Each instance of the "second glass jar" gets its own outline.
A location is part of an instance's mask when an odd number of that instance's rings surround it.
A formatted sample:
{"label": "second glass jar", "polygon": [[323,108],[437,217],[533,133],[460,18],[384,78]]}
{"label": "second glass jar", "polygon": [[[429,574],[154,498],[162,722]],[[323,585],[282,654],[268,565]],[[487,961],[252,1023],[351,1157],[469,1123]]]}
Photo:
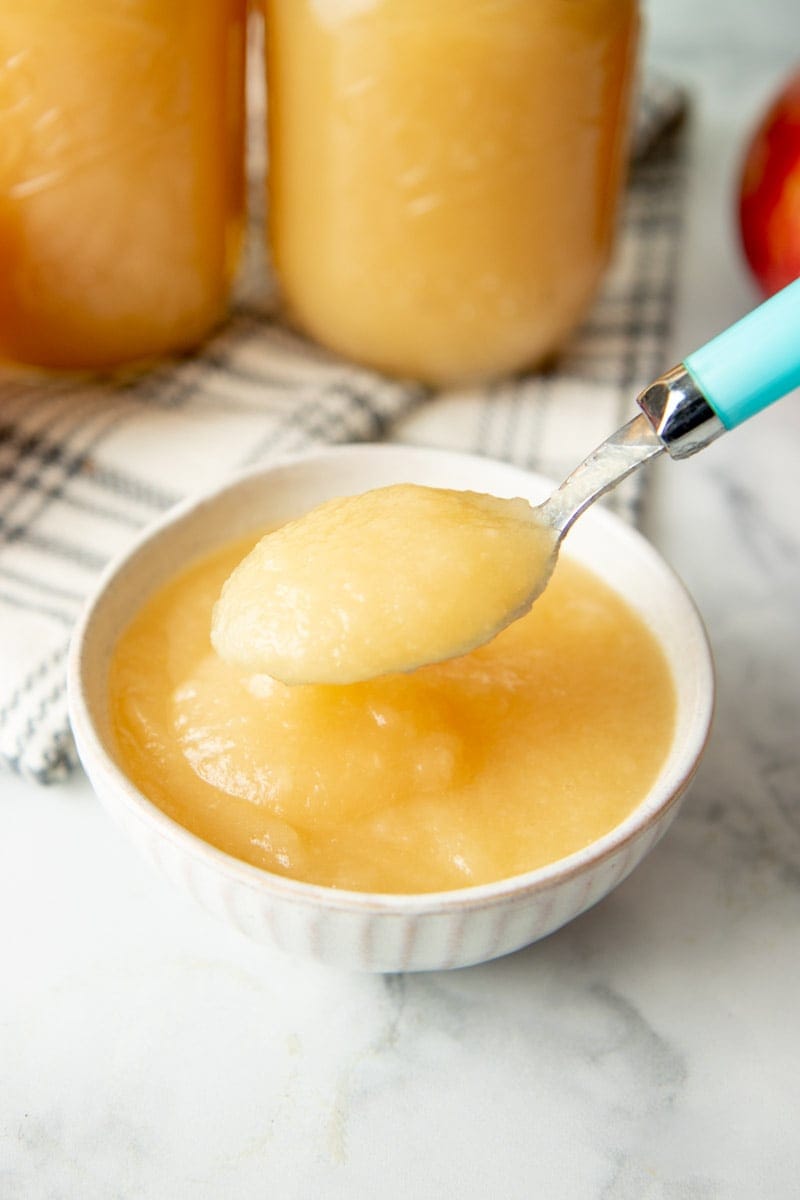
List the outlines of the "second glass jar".
{"label": "second glass jar", "polygon": [[387,371],[442,384],[495,376],[539,362],[562,344],[592,301],[610,253],[625,155],[638,26],[637,0],[307,0],[266,0],[270,154],[269,225],[273,256],[288,312],[306,332],[343,355]]}

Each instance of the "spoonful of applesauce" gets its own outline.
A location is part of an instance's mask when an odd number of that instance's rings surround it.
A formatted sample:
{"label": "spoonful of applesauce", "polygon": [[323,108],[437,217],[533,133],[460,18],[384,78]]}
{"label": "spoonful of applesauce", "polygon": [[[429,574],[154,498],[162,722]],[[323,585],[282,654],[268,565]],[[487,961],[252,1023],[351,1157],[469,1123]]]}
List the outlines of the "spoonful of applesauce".
{"label": "spoonful of applesauce", "polygon": [[350,683],[458,656],[484,643],[525,612],[544,589],[555,566],[561,541],[577,517],[596,499],[665,449],[675,460],[690,456],[800,384],[800,279],[650,384],[636,399],[641,412],[598,447],[543,504],[533,507],[526,501],[404,483],[328,501],[263,537],[228,577],[213,611],[211,638],[218,655],[236,666],[289,683]]}

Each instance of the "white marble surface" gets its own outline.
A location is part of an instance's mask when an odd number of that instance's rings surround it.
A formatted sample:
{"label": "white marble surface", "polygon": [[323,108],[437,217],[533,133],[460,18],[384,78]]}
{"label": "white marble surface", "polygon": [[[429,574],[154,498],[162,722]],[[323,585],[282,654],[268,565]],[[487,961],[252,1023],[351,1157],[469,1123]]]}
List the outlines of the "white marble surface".
{"label": "white marble surface", "polygon": [[[648,514],[648,532],[685,579],[705,616],[718,663],[720,705],[712,743],[682,816],[648,861],[603,904],[544,943],[495,964],[451,974],[382,978],[343,976],[281,959],[218,925],[139,862],[81,781],[48,792],[0,778],[0,1199],[8,1200],[131,1200],[402,1197],[519,1200],[787,1200],[800,1194],[800,618],[800,408],[796,395],[688,463],[660,464]],[[696,89],[692,187],[675,336],[677,358],[753,305],[755,294],[738,257],[733,231],[732,192],[744,132],[796,58],[800,26],[798,0],[650,0],[649,57]]]}

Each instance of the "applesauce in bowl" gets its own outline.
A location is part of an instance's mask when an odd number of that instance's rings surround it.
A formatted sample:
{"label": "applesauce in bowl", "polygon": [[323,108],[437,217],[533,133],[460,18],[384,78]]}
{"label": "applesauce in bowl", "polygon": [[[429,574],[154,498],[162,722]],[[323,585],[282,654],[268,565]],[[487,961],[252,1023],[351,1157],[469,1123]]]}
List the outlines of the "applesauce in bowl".
{"label": "applesauce in bowl", "polygon": [[259,529],[275,527],[328,498],[405,480],[539,500],[548,482],[506,465],[460,455],[393,447],[352,447],[247,475],[210,497],[184,505],[147,534],[108,572],[77,633],[70,665],[71,713],[80,753],[98,792],[148,855],[210,907],[253,936],[330,963],[374,970],[422,969],[480,962],[536,940],[590,906],[626,875],[665,829],[698,763],[710,721],[713,693],[711,663],[702,627],[686,592],[642,537],[605,512],[590,512],[571,536],[553,582],[531,613],[479,651],[424,670],[342,687],[291,687],[229,667],[213,654],[208,636],[211,608],[224,579]]}
{"label": "applesauce in bowl", "polygon": [[380,892],[430,892],[501,879],[565,857],[595,840],[619,823],[645,795],[667,751],[674,721],[674,694],[668,663],[653,634],[626,603],[587,569],[566,559],[533,609],[486,645],[450,661],[354,683],[289,685],[226,663],[209,644],[212,607],[225,579],[250,546],[237,542],[196,563],[159,591],[122,635],[112,659],[110,683],[112,718],[122,766],[145,794],[174,819],[220,849],[267,870],[331,887]]}

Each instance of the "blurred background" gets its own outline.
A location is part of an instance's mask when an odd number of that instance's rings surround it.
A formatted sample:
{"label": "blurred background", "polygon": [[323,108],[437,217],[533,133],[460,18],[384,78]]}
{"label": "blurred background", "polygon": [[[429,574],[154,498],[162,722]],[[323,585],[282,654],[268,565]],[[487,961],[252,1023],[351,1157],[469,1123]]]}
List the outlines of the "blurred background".
{"label": "blurred background", "polygon": [[645,63],[687,85],[694,99],[689,197],[680,282],[681,303],[678,307],[675,340],[683,350],[700,343],[754,304],[759,297],[740,253],[736,215],[737,193],[746,141],[777,91],[795,69],[800,69],[800,12],[794,0],[768,0],[758,5],[741,0],[645,0]]}

